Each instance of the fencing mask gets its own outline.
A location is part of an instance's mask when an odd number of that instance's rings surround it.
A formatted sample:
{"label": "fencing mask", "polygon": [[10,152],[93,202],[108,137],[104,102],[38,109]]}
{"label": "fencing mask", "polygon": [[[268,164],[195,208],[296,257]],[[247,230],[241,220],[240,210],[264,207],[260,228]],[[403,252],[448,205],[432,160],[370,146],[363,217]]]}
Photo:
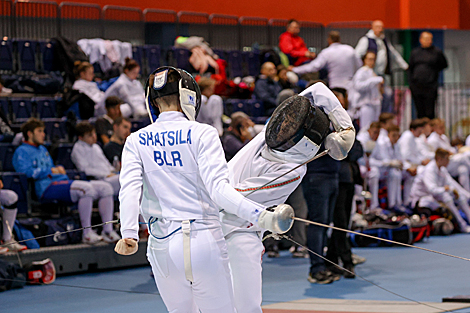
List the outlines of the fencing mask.
{"label": "fencing mask", "polygon": [[307,149],[312,158],[317,153],[319,148],[329,131],[330,122],[326,114],[319,108],[311,104],[310,100],[303,96],[295,95],[282,102],[275,110],[266,128],[266,143],[268,147],[276,152],[284,152],[289,153],[289,149]]}
{"label": "fencing mask", "polygon": [[146,105],[149,116],[152,123],[156,121],[160,112],[153,100],[158,99],[158,98],[175,94],[179,94],[179,101],[183,112],[188,119],[192,121],[195,121],[199,111],[201,103],[201,93],[198,85],[193,77],[187,72],[181,69],[168,66],[164,66],[159,68],[152,73],[147,80],[145,88],[145,93]]}

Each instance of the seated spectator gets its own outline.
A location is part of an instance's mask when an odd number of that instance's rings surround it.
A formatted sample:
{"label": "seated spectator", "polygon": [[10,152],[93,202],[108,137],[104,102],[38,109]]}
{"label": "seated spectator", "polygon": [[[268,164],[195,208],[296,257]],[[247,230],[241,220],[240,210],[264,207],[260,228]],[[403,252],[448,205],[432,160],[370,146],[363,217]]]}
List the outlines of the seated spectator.
{"label": "seated spectator", "polygon": [[16,219],[17,211],[17,207],[18,195],[14,191],[10,190],[3,189],[4,185],[2,180],[0,180],[0,204],[3,210],[2,224],[2,236],[1,238],[6,246],[4,247],[0,247],[0,255],[9,251],[21,251],[27,249],[27,247],[18,243],[13,239],[12,234],[14,224]]}
{"label": "seated spectator", "polygon": [[380,114],[379,119],[380,127],[381,127],[379,136],[377,142],[379,143],[383,141],[388,139],[388,129],[392,126],[396,126],[395,118],[396,118],[395,114],[386,112]]}
{"label": "seated spectator", "polygon": [[277,72],[275,65],[271,62],[265,62],[262,66],[260,72],[261,74],[255,84],[254,93],[256,99],[263,101],[264,106],[265,116],[270,116],[276,107],[277,105],[276,98],[279,93],[282,89],[279,83],[275,81]]}
{"label": "seated spectator", "polygon": [[378,121],[380,116],[383,90],[383,77],[378,76],[374,73],[374,69],[376,56],[374,52],[367,52],[363,58],[364,66],[357,70],[353,78],[353,87],[355,95],[355,110],[358,111],[360,126],[361,128],[368,127],[371,122]]}
{"label": "seated spectator", "polygon": [[408,183],[407,181],[417,174],[416,169],[411,167],[409,163],[404,160],[401,154],[399,145],[397,143],[400,136],[400,130],[398,126],[393,125],[388,128],[388,136],[378,143],[374,149],[370,157],[370,165],[378,167],[380,175],[379,178],[375,177],[370,177],[369,180],[370,189],[371,193],[378,193],[378,189],[379,179],[386,180],[388,200],[388,208],[398,211],[404,211],[401,190],[401,185],[402,179],[405,179],[405,187]]}
{"label": "seated spectator", "polygon": [[[67,202],[77,203],[78,207],[78,211],[82,227],[90,227],[91,223],[92,209],[94,200],[98,200],[99,211],[103,222],[107,222],[113,219],[114,202],[113,201],[113,189],[110,183],[102,181],[91,181],[69,180],[64,168],[59,165],[54,167],[52,159],[44,144],[45,137],[44,128],[44,123],[36,118],[30,118],[21,128],[25,140],[21,146],[16,149],[13,158],[13,165],[16,171],[25,173],[27,177],[34,180],[34,185],[37,198],[42,201],[48,201],[57,200]],[[113,230],[112,224],[107,224],[103,226],[103,231],[100,236],[90,228],[83,229],[82,242],[89,244],[94,244],[104,239],[107,242],[114,242],[120,239],[119,235]],[[85,158],[90,158],[90,156],[85,156]]]}
{"label": "seated spectator", "polygon": [[[418,150],[417,139],[421,135],[424,128],[424,122],[420,119],[414,119],[410,124],[410,129],[404,132],[403,133],[398,141],[398,146],[399,144],[401,154],[404,160],[410,164],[410,170],[417,171],[419,166],[423,166],[427,165],[430,161],[427,157]],[[409,179],[405,180],[403,191],[403,202],[405,205],[409,205],[411,201],[410,198],[410,192],[414,177],[410,177]]]}
{"label": "seated spectator", "polygon": [[278,81],[282,89],[282,90],[287,89],[291,89],[295,88],[295,84],[292,83],[289,79],[287,74],[288,72],[288,68],[281,64],[277,66],[277,71]]}
{"label": "seated spectator", "polygon": [[[120,170],[121,157],[124,145],[126,138],[130,135],[131,131],[131,123],[129,119],[124,117],[119,117],[114,121],[113,128],[113,134],[110,139],[110,140],[103,148],[104,153],[109,162],[115,167],[115,170]],[[116,160],[118,163],[116,166]]]}
{"label": "seated spectator", "polygon": [[298,21],[294,19],[290,19],[287,26],[287,31],[280,35],[279,40],[279,47],[282,52],[288,56],[290,60],[291,65],[298,66],[314,58],[315,58],[316,54],[309,51],[303,39],[299,36],[300,30],[300,25]]}
{"label": "seated spectator", "polygon": [[84,94],[90,98],[95,104],[95,113],[99,112],[99,108],[104,105],[105,97],[105,93],[98,88],[97,84],[93,81],[94,77],[94,67],[88,62],[75,61],[74,73],[76,78],[76,80],[71,88],[79,91],[79,92]]}
{"label": "seated spectator", "polygon": [[107,113],[97,119],[95,123],[96,132],[98,140],[102,145],[106,145],[109,141],[113,133],[113,124],[115,119],[121,116],[120,105],[124,102],[119,98],[114,96],[110,96],[105,100],[105,104]]}
{"label": "seated spectator", "polygon": [[214,95],[214,91],[216,83],[216,81],[210,78],[201,77],[198,82],[201,92],[201,106],[200,110],[196,119],[198,122],[208,124],[216,128],[220,137],[223,133],[222,117],[223,113],[223,101],[221,97],[217,95]]}
{"label": "seated spectator", "polygon": [[119,177],[116,173],[115,169],[110,163],[105,156],[102,149],[96,143],[97,138],[94,126],[86,121],[77,123],[76,128],[76,132],[79,140],[74,144],[71,155],[71,158],[77,169],[85,173],[89,178],[93,179],[106,181],[112,185],[114,191],[114,195],[118,195],[120,187]]}
{"label": "seated spectator", "polygon": [[426,117],[425,117],[421,119],[424,125],[422,134],[417,138],[417,147],[421,154],[423,154],[426,158],[430,160],[434,159],[435,155],[435,148],[428,142],[428,138],[432,132],[432,128],[430,123],[430,119]]}
{"label": "seated spectator", "polygon": [[434,149],[441,148],[448,151],[452,153],[456,153],[458,151],[453,147],[451,146],[449,138],[445,135],[445,128],[446,128],[444,120],[437,118],[432,120],[431,121],[431,125],[433,132],[429,135],[428,142],[428,143],[434,147]]}
{"label": "seated spectator", "polygon": [[[446,168],[449,163],[450,152],[439,147],[435,153],[435,159],[425,166],[424,170],[418,175],[413,184],[411,191],[411,197],[412,205],[416,207],[423,207],[435,210],[443,205],[445,208],[449,209],[456,220],[462,233],[470,233],[470,227],[460,214],[459,209],[461,209],[468,219],[470,216],[470,209],[468,203],[470,197],[470,193],[462,188],[448,173]],[[457,207],[454,202],[458,203]]]}
{"label": "seated spectator", "polygon": [[121,105],[121,111],[123,116],[128,117],[132,115],[135,118],[139,118],[148,115],[145,104],[145,93],[142,85],[138,79],[137,81],[140,71],[140,66],[135,60],[127,58],[123,70],[124,72],[120,76],[105,92],[106,98],[110,96],[116,96],[123,100],[124,104]]}
{"label": "seated spectator", "polygon": [[378,182],[380,175],[378,164],[369,158],[376,148],[378,139],[380,132],[380,122],[372,122],[369,127],[367,131],[362,131],[357,134],[357,139],[361,144],[363,148],[364,153],[364,157],[358,160],[362,177],[368,182],[369,190],[371,193],[372,197],[370,205],[370,208],[374,209],[379,207],[378,194]]}
{"label": "seated spectator", "polygon": [[232,159],[239,150],[252,139],[255,135],[254,127],[255,125],[248,115],[242,112],[236,112],[231,115],[231,122],[228,128],[223,134],[221,138],[222,144],[227,162]]}
{"label": "seated spectator", "polygon": [[207,72],[210,72],[215,74],[219,74],[219,65],[217,62],[218,57],[209,46],[209,44],[205,41],[203,37],[193,36],[188,37],[178,36],[175,41],[174,46],[178,48],[182,48],[190,50],[191,54],[189,60],[190,63],[197,72],[202,75]]}
{"label": "seated spectator", "polygon": [[3,111],[1,107],[0,109],[0,142],[4,143],[8,143],[12,142],[15,137],[15,134],[10,127],[7,116],[6,115]]}

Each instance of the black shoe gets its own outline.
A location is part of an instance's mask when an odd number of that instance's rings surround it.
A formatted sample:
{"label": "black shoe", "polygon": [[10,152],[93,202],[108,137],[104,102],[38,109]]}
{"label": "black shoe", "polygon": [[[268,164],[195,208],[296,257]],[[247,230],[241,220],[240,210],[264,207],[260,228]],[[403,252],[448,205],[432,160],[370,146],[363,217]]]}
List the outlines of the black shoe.
{"label": "black shoe", "polygon": [[310,283],[325,284],[329,284],[333,282],[333,280],[331,276],[331,272],[325,270],[323,271],[322,271],[314,273],[309,273],[309,275],[307,279]]}
{"label": "black shoe", "polygon": [[347,265],[344,267],[346,271],[343,271],[343,274],[344,278],[349,279],[354,279],[356,275],[355,276],[355,272],[354,265],[350,264],[352,265]]}

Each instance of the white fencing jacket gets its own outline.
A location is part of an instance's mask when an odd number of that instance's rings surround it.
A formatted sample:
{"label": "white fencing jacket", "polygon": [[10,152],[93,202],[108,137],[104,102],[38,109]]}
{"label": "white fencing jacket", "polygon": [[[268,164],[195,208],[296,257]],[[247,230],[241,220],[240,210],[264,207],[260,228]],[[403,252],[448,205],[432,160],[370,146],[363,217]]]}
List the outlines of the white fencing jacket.
{"label": "white fencing jacket", "polygon": [[428,139],[423,133],[421,136],[416,139],[417,147],[419,151],[424,157],[425,158],[429,159],[433,159],[435,155],[435,149],[430,143],[429,145]]}
{"label": "white fencing jacket", "polygon": [[446,193],[444,186],[447,185],[469,198],[470,194],[461,187],[450,175],[445,167],[438,168],[435,160],[433,160],[427,164],[422,172],[416,176],[411,189],[410,198],[413,204],[417,203],[421,197],[432,195],[437,200],[442,201],[444,193]]}
{"label": "white fencing jacket", "polygon": [[421,153],[418,147],[417,139],[410,130],[406,130],[408,131],[403,132],[399,140],[398,139],[398,144],[400,148],[401,156],[407,161],[412,164],[417,165],[421,165],[422,160],[426,159],[425,155]]}
{"label": "white fencing jacket", "polygon": [[389,162],[393,160],[398,160],[403,162],[403,168],[406,169],[410,167],[410,165],[402,156],[400,151],[400,147],[398,143],[392,146],[390,139],[386,136],[381,142],[377,142],[376,146],[373,151],[370,157],[370,162],[371,166],[384,167],[389,166]]}
{"label": "white fencing jacket", "polygon": [[356,73],[353,78],[353,87],[355,94],[355,100],[354,104],[355,108],[359,108],[366,105],[371,106],[381,106],[382,96],[379,90],[378,85],[383,82],[383,77],[376,75],[371,68],[363,65]]}
{"label": "white fencing jacket", "polygon": [[362,66],[362,62],[355,52],[354,48],[348,45],[339,43],[333,43],[328,47],[322,50],[314,60],[306,64],[294,68],[292,71],[300,75],[306,73],[317,72],[324,68],[328,71],[328,84],[330,88],[336,88],[334,87],[343,88],[349,90],[351,86],[351,82],[355,72]]}
{"label": "white fencing jacket", "polygon": [[216,129],[208,125],[188,120],[182,112],[171,112],[162,112],[156,122],[131,134],[126,141],[122,156],[122,167],[120,175],[121,232],[124,238],[138,238],[138,219],[139,209],[146,222],[152,217],[162,218],[171,221],[179,221],[191,219],[200,220],[219,220],[219,207],[256,225],[260,213],[265,207],[244,197],[229,185],[229,174],[222,146]]}
{"label": "white fencing jacket", "polygon": [[92,176],[97,179],[101,179],[105,178],[112,173],[115,169],[110,163],[104,154],[100,146],[96,144],[90,145],[85,142],[79,139],[74,145],[72,150],[71,157],[73,162],[79,171],[83,171],[88,176]]}
{"label": "white fencing jacket", "polygon": [[91,82],[83,79],[79,79],[74,82],[72,89],[77,90],[81,93],[85,94],[86,95],[92,100],[95,102],[95,109],[99,107],[104,106],[104,102],[106,98],[105,96],[105,92],[101,91],[98,87],[96,83],[92,81]]}
{"label": "white fencing jacket", "polygon": [[196,119],[198,122],[208,124],[216,128],[220,137],[223,133],[222,117],[224,108],[223,107],[223,99],[217,95],[213,95],[208,98],[203,94],[201,97],[201,106],[200,110]]}
{"label": "white fencing jacket", "polygon": [[457,149],[451,146],[450,141],[446,135],[445,134],[441,135],[440,135],[433,131],[427,139],[427,141],[436,151],[439,147],[440,148],[444,149],[452,153],[457,153]]}
{"label": "white fencing jacket", "polygon": [[105,91],[105,98],[112,96],[116,96],[120,98],[125,103],[129,104],[132,109],[132,113],[136,116],[143,116],[148,114],[146,109],[145,102],[145,93],[142,84],[137,80],[130,80],[127,75],[123,74]]}

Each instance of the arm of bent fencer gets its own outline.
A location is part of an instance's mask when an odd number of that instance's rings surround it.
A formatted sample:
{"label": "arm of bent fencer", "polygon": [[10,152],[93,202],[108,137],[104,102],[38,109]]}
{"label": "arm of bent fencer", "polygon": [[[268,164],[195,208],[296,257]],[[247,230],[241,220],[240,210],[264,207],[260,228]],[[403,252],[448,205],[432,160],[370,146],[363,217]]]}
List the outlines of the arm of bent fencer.
{"label": "arm of bent fencer", "polygon": [[137,240],[139,239],[138,233],[139,227],[138,221],[139,217],[141,192],[142,194],[143,167],[141,159],[137,148],[133,140],[133,135],[127,138],[122,155],[122,166],[119,179],[121,187],[119,193],[121,228],[121,233],[123,238],[133,238]]}
{"label": "arm of bent fencer", "polygon": [[212,200],[220,207],[227,211],[253,223],[257,223],[260,213],[265,207],[246,198],[239,194],[229,183],[229,176],[228,169],[223,150],[216,129],[212,127],[206,127],[201,134],[199,142],[197,160],[199,173]]}
{"label": "arm of bent fencer", "polygon": [[433,171],[425,170],[423,179],[422,179],[428,191],[435,197],[442,197],[443,195],[446,191],[444,187],[445,186],[439,186],[438,183],[438,174]]}

